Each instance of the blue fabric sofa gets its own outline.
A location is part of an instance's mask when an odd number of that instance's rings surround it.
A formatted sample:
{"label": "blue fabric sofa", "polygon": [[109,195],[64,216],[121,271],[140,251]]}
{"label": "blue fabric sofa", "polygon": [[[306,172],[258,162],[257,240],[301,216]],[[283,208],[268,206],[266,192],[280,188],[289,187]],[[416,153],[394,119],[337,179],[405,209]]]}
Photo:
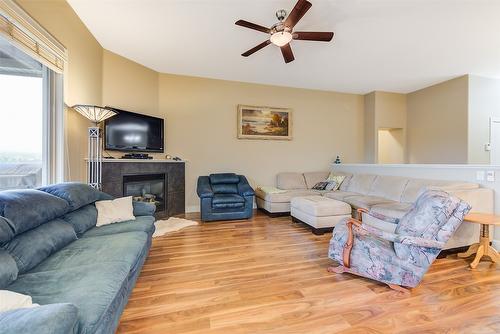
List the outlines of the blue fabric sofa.
{"label": "blue fabric sofa", "polygon": [[134,202],[134,213],[136,220],[96,227],[97,211],[94,203],[99,200],[111,199],[111,196],[80,183],[64,183],[31,190],[12,190],[0,192],[0,288],[28,295],[41,307],[21,309],[0,313],[0,334],[11,333],[65,334],[70,333],[114,333],[118,325],[119,319],[149,251],[154,230],[154,219],[155,205],[146,203]]}
{"label": "blue fabric sofa", "polygon": [[212,174],[208,176],[201,176],[198,178],[197,193],[200,198],[201,220],[205,221],[247,219],[251,218],[253,214],[253,207],[254,191],[249,184],[245,176],[239,175],[232,173],[223,173],[219,174]]}

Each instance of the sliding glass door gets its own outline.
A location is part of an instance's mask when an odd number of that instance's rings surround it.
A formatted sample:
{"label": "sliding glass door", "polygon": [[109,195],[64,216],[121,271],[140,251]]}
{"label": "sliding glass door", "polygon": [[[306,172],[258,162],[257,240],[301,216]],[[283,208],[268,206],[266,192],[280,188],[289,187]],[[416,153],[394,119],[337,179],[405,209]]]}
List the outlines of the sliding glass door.
{"label": "sliding glass door", "polygon": [[0,36],[0,190],[20,188],[35,188],[49,181],[48,172],[52,169],[50,153],[50,128],[47,124],[50,117],[48,103],[51,98],[50,70],[11,44],[5,39]]}

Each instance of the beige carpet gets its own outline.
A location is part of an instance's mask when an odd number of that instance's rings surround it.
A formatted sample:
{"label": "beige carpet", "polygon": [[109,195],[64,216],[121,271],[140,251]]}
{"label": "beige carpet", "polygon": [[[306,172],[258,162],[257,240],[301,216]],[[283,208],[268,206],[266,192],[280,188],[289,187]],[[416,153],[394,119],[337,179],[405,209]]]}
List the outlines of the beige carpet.
{"label": "beige carpet", "polygon": [[155,227],[156,229],[153,235],[153,239],[154,238],[166,235],[166,234],[178,231],[186,227],[191,226],[198,225],[198,222],[190,220],[175,217],[171,217],[167,220],[159,220],[155,222]]}

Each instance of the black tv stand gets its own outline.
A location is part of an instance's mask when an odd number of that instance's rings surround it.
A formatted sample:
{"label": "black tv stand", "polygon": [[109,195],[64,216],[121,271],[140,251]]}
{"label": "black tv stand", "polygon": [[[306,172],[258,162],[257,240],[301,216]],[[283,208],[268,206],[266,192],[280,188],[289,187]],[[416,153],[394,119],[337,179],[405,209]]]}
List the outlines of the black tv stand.
{"label": "black tv stand", "polygon": [[148,154],[144,153],[129,153],[131,154],[126,154],[121,157],[121,159],[153,159],[153,157],[150,157]]}

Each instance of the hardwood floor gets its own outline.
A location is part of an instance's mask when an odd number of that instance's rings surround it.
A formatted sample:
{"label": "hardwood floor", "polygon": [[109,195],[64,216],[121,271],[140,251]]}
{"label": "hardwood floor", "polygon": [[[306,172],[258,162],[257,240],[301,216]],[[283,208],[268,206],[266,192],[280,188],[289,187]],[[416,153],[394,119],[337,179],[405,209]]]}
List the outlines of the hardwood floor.
{"label": "hardwood floor", "polygon": [[257,212],[253,220],[210,223],[188,228],[172,235],[154,240],[152,249],[121,319],[117,333],[225,333],[410,333],[500,333],[500,272],[496,266],[484,261],[474,270],[468,267],[470,259],[459,259],[454,255],[435,261],[419,287],[415,288],[410,296],[404,296],[379,283],[347,274],[339,275],[328,273],[326,269],[333,262],[326,257],[330,234],[316,236],[302,226],[292,222],[290,217],[270,218]]}

